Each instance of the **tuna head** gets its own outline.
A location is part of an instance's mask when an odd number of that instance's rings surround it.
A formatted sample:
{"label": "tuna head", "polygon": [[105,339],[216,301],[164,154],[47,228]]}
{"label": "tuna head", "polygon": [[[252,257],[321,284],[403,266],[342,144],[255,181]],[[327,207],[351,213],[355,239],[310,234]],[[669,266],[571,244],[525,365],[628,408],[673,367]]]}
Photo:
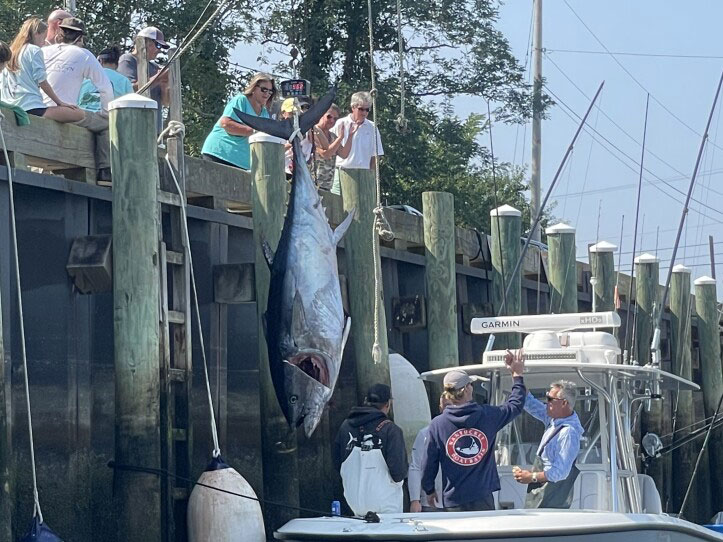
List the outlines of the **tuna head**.
{"label": "tuna head", "polygon": [[[324,341],[324,329],[317,329],[313,336],[307,333],[290,337],[290,341],[286,343],[287,348],[282,347],[283,391],[278,397],[285,415],[290,425],[297,427],[303,424],[306,436],[311,437],[320,420],[326,404],[331,397],[340,369],[342,352],[350,329],[350,319],[347,320],[342,333],[340,346],[338,335],[335,341]],[[292,325],[292,330],[298,326]]]}

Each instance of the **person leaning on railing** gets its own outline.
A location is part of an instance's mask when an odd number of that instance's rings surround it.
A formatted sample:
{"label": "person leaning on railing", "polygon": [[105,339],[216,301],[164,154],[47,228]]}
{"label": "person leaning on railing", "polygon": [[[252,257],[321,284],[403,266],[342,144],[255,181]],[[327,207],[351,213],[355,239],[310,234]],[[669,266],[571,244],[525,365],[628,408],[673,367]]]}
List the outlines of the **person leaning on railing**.
{"label": "person leaning on railing", "polygon": [[356,131],[348,156],[337,160],[333,186],[331,192],[341,194],[341,189],[338,169],[375,169],[375,160],[384,154],[381,138],[378,128],[368,118],[372,105],[372,99],[369,92],[357,92],[351,96],[351,113],[337,122],[331,131],[337,136],[345,135],[342,145],[346,145],[348,139]]}
{"label": "person leaning on railing", "polygon": [[250,148],[248,137],[254,133],[253,129],[242,123],[235,113],[234,109],[255,116],[270,118],[268,110],[272,104],[276,91],[275,83],[272,76],[264,73],[256,73],[242,93],[235,96],[227,103],[221,116],[207,137],[202,148],[202,157],[207,160],[246,170],[250,170]]}

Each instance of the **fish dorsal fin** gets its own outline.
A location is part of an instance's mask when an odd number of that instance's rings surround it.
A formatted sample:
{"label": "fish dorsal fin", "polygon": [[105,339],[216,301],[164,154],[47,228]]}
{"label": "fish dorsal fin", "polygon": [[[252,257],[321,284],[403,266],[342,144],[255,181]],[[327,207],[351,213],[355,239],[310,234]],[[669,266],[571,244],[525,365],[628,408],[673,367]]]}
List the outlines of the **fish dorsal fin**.
{"label": "fish dorsal fin", "polygon": [[308,328],[306,325],[306,317],[300,293],[297,291],[294,296],[292,308],[292,336],[299,337],[308,332]]}
{"label": "fish dorsal fin", "polygon": [[262,240],[261,244],[262,248],[262,252],[265,259],[269,268],[272,268],[273,262],[275,255],[273,250],[270,245],[266,240]]}
{"label": "fish dorsal fin", "polygon": [[356,208],[352,208],[349,212],[344,220],[336,228],[333,233],[333,242],[336,246],[340,242],[347,230],[351,224],[356,213]]}

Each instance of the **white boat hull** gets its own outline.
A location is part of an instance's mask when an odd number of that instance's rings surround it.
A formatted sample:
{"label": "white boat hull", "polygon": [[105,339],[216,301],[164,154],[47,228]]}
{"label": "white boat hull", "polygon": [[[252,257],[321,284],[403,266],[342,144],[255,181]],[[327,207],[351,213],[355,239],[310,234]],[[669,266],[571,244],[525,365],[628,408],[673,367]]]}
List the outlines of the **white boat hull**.
{"label": "white boat hull", "polygon": [[344,541],[381,540],[389,542],[400,541],[482,541],[512,542],[517,541],[533,542],[567,541],[606,542],[633,540],[637,542],[662,542],[723,541],[723,535],[695,524],[667,516],[654,514],[627,514],[597,511],[543,510],[500,510],[488,512],[401,514],[380,515],[381,523],[370,523],[348,518],[316,518],[292,520],[274,534],[276,539],[295,542],[308,541]]}

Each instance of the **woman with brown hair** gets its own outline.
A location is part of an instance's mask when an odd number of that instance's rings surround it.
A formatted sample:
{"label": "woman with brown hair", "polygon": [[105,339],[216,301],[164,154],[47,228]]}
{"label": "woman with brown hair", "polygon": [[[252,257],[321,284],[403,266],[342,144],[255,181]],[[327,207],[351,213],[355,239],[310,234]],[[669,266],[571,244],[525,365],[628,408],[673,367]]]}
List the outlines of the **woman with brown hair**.
{"label": "woman with brown hair", "polygon": [[276,93],[275,83],[272,76],[264,73],[256,73],[242,93],[235,96],[227,103],[221,117],[205,140],[202,150],[202,155],[205,159],[230,166],[250,170],[250,149],[248,137],[255,131],[244,123],[235,115],[234,108],[251,115],[270,118],[268,111]]}
{"label": "woman with brown hair", "polygon": [[[48,82],[43,54],[41,48],[45,41],[47,26],[43,21],[37,18],[31,18],[26,20],[10,46],[12,56],[6,67],[0,75],[0,96],[3,101],[21,108],[30,114],[47,118],[66,123],[75,122],[84,118],[84,113],[76,105],[63,102],[56,94]],[[41,89],[57,106],[47,106],[44,102]]]}

